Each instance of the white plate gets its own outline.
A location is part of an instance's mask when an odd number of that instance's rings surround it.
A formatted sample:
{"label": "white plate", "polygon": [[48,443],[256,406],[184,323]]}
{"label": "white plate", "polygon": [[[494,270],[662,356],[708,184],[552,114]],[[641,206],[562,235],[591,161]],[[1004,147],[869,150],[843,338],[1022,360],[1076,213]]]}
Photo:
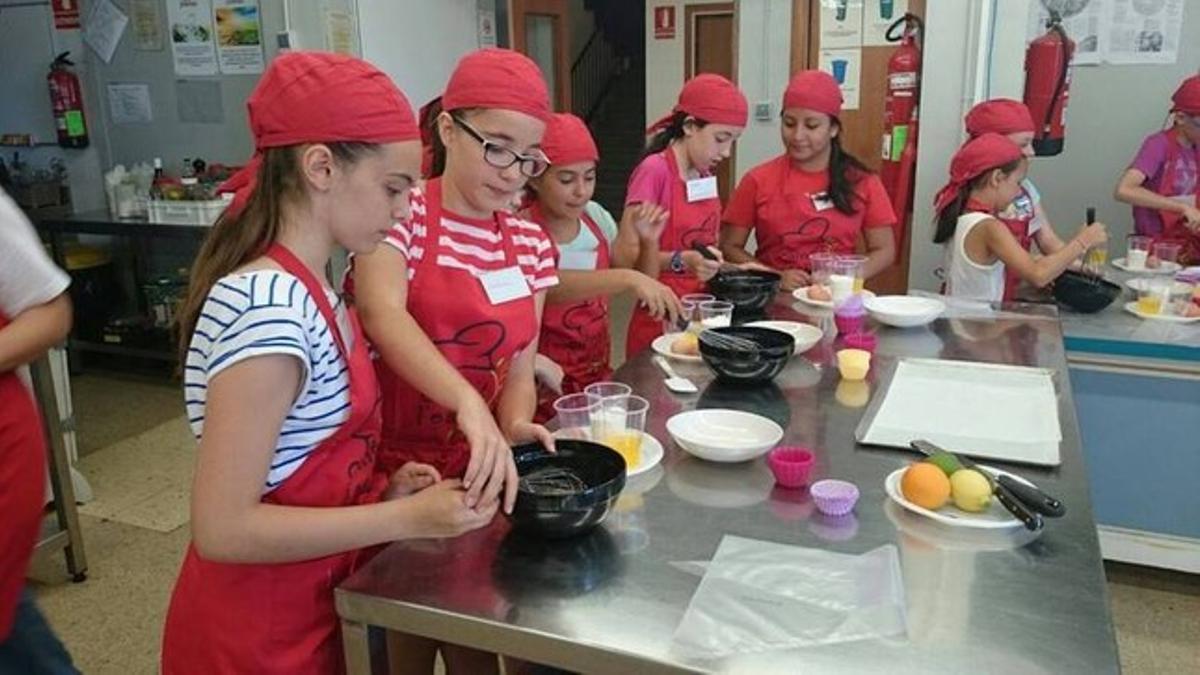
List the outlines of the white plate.
{"label": "white plate", "polygon": [[[1127,281],[1126,286],[1131,290],[1137,292],[1141,292],[1149,289],[1149,285],[1150,279],[1143,277],[1137,277]],[[1191,293],[1194,286],[1186,282],[1176,281],[1173,286],[1172,293],[1179,294],[1186,292]]]}
{"label": "white plate", "polygon": [[683,333],[678,332],[665,334],[658,337],[652,342],[652,349],[657,353],[668,358],[688,362],[702,363],[702,358],[698,355],[684,355],[673,352],[670,347],[674,340],[678,338]]}
{"label": "white plate", "polygon": [[1158,275],[1174,274],[1182,269],[1182,266],[1177,263],[1170,262],[1160,263],[1159,267],[1155,268],[1144,267],[1138,268],[1132,268],[1126,265],[1126,258],[1123,257],[1112,260],[1111,263],[1116,268],[1126,272],[1135,273],[1142,273]]}
{"label": "white plate", "polygon": [[797,356],[809,350],[821,340],[824,334],[820,328],[807,323],[788,321],[768,321],[752,322],[744,325],[751,327],[761,327],[789,334],[795,341],[795,355]]}
{"label": "white plate", "polygon": [[[809,287],[803,287],[794,290],[792,294],[794,298],[812,306],[831,309],[833,306],[832,300],[822,301],[809,299],[807,294]],[[864,289],[861,293],[865,299],[876,297],[872,291]]]}
{"label": "white plate", "polygon": [[[936,511],[930,510],[912,503],[903,496],[900,487],[902,477],[908,466],[890,473],[885,480],[885,490],[892,500],[907,510],[950,526],[979,529],[1005,529],[1024,528],[1023,524],[1005,509],[994,495],[988,508],[980,513],[972,513],[960,510],[950,501],[947,505]],[[1033,484],[1017,475],[984,465],[979,465],[979,469],[987,469],[994,475],[1007,475],[1015,480],[1028,485]]]}
{"label": "white plate", "polygon": [[[652,435],[646,432],[642,432],[642,441],[641,445],[639,463],[633,467],[627,467],[627,478],[642,474],[652,469],[662,461],[665,453],[664,448],[660,441]],[[554,439],[562,438],[562,429],[553,433]]]}
{"label": "white plate", "polygon": [[783,439],[783,429],[773,421],[765,417],[736,410],[722,409],[701,409],[676,414],[667,421],[667,429],[673,440],[685,451],[699,458],[715,462],[742,462],[761,456],[777,445]]}
{"label": "white plate", "polygon": [[892,295],[890,296],[869,297],[864,300],[864,306],[874,319],[889,326],[905,328],[927,325],[944,313],[946,306],[944,302],[935,298],[904,295]]}
{"label": "white plate", "polygon": [[1137,310],[1136,306],[1137,302],[1127,302],[1124,306],[1124,310],[1144,320],[1150,320],[1174,323],[1187,324],[1200,322],[1200,317],[1187,317],[1175,315],[1159,314],[1146,314]]}

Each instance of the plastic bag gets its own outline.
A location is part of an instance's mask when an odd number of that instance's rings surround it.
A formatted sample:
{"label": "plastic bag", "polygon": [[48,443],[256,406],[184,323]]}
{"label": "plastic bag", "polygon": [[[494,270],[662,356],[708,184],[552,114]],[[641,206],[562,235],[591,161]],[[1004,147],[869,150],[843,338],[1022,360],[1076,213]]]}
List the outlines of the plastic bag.
{"label": "plastic bag", "polygon": [[731,655],[894,636],[906,633],[902,576],[897,548],[889,544],[857,556],[728,536],[724,537],[674,635],[672,650],[687,657],[707,660]]}

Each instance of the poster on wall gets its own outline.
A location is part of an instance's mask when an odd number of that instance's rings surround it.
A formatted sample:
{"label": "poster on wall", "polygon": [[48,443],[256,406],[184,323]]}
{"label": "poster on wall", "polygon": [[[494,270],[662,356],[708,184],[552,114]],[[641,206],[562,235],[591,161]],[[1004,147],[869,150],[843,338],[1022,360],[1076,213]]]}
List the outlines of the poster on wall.
{"label": "poster on wall", "polygon": [[1172,64],[1177,61],[1185,0],[1109,0],[1107,61],[1114,64]]}
{"label": "poster on wall", "polygon": [[[1073,65],[1099,65],[1104,59],[1107,40],[1108,0],[1090,0],[1080,13],[1065,19],[1063,23],[1063,28],[1076,45],[1076,51],[1072,61]],[[1032,41],[1046,34],[1049,13],[1041,3],[1035,3],[1029,12],[1028,41]]]}
{"label": "poster on wall", "polygon": [[675,5],[654,6],[654,37],[659,40],[666,39],[674,39],[676,35]]}
{"label": "poster on wall", "polygon": [[859,109],[859,94],[861,78],[861,49],[821,49],[820,54],[820,69],[830,73],[838,82],[841,87],[844,101],[843,109],[848,110]]}
{"label": "poster on wall", "polygon": [[[887,30],[909,11],[909,0],[867,0],[863,12],[863,46],[887,46],[893,44],[886,39]],[[896,35],[902,34],[901,28],[897,28]]]}
{"label": "poster on wall", "polygon": [[110,111],[110,118],[113,124],[122,125],[151,123],[153,119],[149,83],[108,83],[107,88]]}
{"label": "poster on wall", "polygon": [[224,74],[257,74],[263,71],[265,63],[262,32],[258,0],[214,0],[214,21],[216,28],[217,48],[220,71]]}
{"label": "poster on wall", "polygon": [[211,0],[167,0],[167,12],[175,74],[181,76],[201,76],[216,75],[218,70],[212,23],[212,7]]}
{"label": "poster on wall", "polygon": [[495,16],[494,10],[481,9],[477,11],[477,28],[478,46],[481,48],[496,47],[497,43]]}
{"label": "poster on wall", "polygon": [[158,51],[163,49],[163,23],[161,14],[160,3],[156,0],[130,0],[128,5],[133,31],[134,49],[145,51]]}
{"label": "poster on wall", "polygon": [[324,47],[327,51],[356,56],[360,55],[357,18],[354,5],[352,0],[322,0],[321,10],[324,33]]}
{"label": "poster on wall", "polygon": [[820,21],[820,38],[819,45],[821,49],[858,48],[863,44],[863,8],[864,0],[821,0]]}
{"label": "poster on wall", "polygon": [[126,27],[128,23],[128,17],[110,0],[98,0],[93,4],[84,26],[84,41],[102,58],[105,63],[110,63]]}

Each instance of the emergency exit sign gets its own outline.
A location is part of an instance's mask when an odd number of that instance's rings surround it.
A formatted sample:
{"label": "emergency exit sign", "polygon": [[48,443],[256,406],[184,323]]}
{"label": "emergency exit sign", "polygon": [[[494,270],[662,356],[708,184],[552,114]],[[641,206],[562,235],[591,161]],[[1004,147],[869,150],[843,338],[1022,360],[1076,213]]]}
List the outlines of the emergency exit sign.
{"label": "emergency exit sign", "polygon": [[672,5],[656,6],[654,9],[654,35],[656,39],[674,39],[676,35],[676,7]]}

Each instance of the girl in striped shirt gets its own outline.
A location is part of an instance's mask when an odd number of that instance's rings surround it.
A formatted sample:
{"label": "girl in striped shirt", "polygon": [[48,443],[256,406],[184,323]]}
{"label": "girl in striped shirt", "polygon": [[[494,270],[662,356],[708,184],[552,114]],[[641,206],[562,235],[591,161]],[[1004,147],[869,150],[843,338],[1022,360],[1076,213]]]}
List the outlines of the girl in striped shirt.
{"label": "girl in striped shirt", "polygon": [[459,481],[441,481],[434,468],[414,463],[383,472],[376,457],[379,438],[378,387],[359,323],[324,281],[324,270],[336,244],[357,252],[371,251],[386,235],[389,221],[406,216],[409,190],[417,174],[420,151],[411,107],[387,77],[364,61],[340,55],[294,52],[276,58],[247,102],[258,154],[225,186],[237,194],[199,251],[181,321],[189,416],[199,441],[192,499],[192,537],[168,610],[162,654],[162,673],[342,673],[344,664],[332,589],[369,558],[369,547],[401,538],[451,536],[488,524],[496,509],[466,507]]}

